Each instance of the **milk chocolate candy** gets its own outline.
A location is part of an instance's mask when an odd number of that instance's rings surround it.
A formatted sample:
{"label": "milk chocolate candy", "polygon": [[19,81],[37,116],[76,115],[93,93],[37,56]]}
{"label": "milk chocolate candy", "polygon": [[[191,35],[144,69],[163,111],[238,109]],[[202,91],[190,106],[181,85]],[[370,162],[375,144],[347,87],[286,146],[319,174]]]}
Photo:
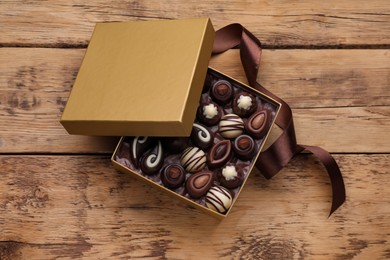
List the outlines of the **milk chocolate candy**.
{"label": "milk chocolate candy", "polygon": [[233,150],[235,153],[236,157],[242,160],[250,160],[255,155],[257,148],[256,142],[248,135],[240,135],[234,140],[233,145]]}
{"label": "milk chocolate candy", "polygon": [[248,119],[245,124],[245,128],[248,133],[253,137],[257,139],[259,139],[263,137],[267,132],[269,124],[269,118],[268,111],[266,110],[262,110],[255,113],[250,117]]}
{"label": "milk chocolate candy", "polygon": [[157,173],[161,168],[163,164],[164,159],[163,156],[163,151],[161,141],[158,141],[156,146],[150,151],[142,157],[140,164],[141,169],[144,174],[151,175]]}
{"label": "milk chocolate candy", "polygon": [[130,160],[135,167],[136,168],[140,167],[139,166],[139,161],[142,155],[154,145],[154,139],[150,137],[137,136],[130,139],[129,143],[130,149]]}
{"label": "milk chocolate candy", "polygon": [[230,160],[231,156],[231,142],[228,140],[222,140],[214,145],[210,150],[207,155],[207,164],[211,169],[215,168],[220,167],[224,165]]}
{"label": "milk chocolate candy", "polygon": [[167,151],[170,153],[176,154],[180,153],[186,149],[189,145],[189,139],[186,137],[163,137],[165,138],[161,138],[161,141],[165,151]]}
{"label": "milk chocolate candy", "polygon": [[256,98],[252,95],[246,92],[241,92],[237,94],[236,94],[232,104],[233,112],[239,116],[245,118],[249,116],[254,113],[257,109],[257,103]]}
{"label": "milk chocolate candy", "polygon": [[229,189],[233,189],[239,187],[243,182],[243,178],[244,176],[242,168],[238,166],[233,164],[229,164],[222,168],[222,170],[218,172],[217,177],[218,175],[218,179],[222,186]]}
{"label": "milk chocolate candy", "polygon": [[175,189],[179,187],[184,183],[185,179],[185,171],[182,166],[178,164],[173,163],[165,166],[161,171],[161,180],[164,185],[168,188],[171,189]]}
{"label": "milk chocolate candy", "polygon": [[222,116],[222,109],[216,103],[212,102],[205,102],[207,103],[202,103],[200,104],[198,109],[197,114],[199,121],[208,126],[212,126],[217,124],[221,118]]}
{"label": "milk chocolate candy", "polygon": [[186,188],[188,193],[191,197],[196,199],[200,198],[207,193],[211,186],[213,185],[214,181],[214,176],[213,172],[209,171],[203,171],[194,174],[189,177],[186,182]]}
{"label": "milk chocolate candy", "polygon": [[230,102],[234,94],[234,91],[232,86],[228,81],[224,80],[219,80],[213,84],[210,91],[210,95],[216,103],[221,104],[219,105],[224,105]]}
{"label": "milk chocolate candy", "polygon": [[193,173],[201,170],[205,167],[206,163],[206,155],[200,148],[196,147],[188,147],[182,154],[180,161],[181,164],[187,172]]}
{"label": "milk chocolate candy", "polygon": [[214,136],[213,132],[208,128],[198,123],[194,123],[191,135],[192,142],[197,146],[201,148],[202,149],[206,149],[210,147],[213,144]]}
{"label": "milk chocolate candy", "polygon": [[211,187],[206,196],[206,206],[211,209],[219,213],[223,214],[227,212],[230,207],[232,203],[232,196],[230,192],[226,188],[219,186],[218,186]]}
{"label": "milk chocolate candy", "polygon": [[228,114],[224,116],[223,116],[220,122],[219,123],[219,133],[224,137],[229,139],[233,139],[242,134],[244,127],[244,123],[242,119],[238,116],[234,114]]}

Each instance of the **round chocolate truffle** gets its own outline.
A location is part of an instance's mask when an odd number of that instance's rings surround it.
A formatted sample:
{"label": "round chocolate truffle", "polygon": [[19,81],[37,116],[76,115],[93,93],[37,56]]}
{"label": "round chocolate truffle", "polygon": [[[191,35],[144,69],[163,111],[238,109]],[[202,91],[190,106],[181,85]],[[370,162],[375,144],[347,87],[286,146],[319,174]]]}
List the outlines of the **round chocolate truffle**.
{"label": "round chocolate truffle", "polygon": [[157,145],[150,151],[142,157],[140,164],[141,169],[144,174],[151,175],[156,173],[159,171],[163,164],[164,159],[163,156],[163,151],[161,141],[158,141]]}
{"label": "round chocolate truffle", "polygon": [[222,186],[229,189],[233,189],[238,187],[242,184],[244,175],[241,167],[234,165],[230,164],[226,166],[222,169],[222,170],[218,172],[218,179]]}
{"label": "round chocolate truffle", "polygon": [[168,188],[171,189],[175,189],[179,187],[184,183],[185,179],[185,171],[181,165],[177,164],[167,164],[161,171],[161,180],[164,185]]}
{"label": "round chocolate truffle", "polygon": [[214,176],[213,172],[209,171],[202,171],[204,172],[199,172],[192,175],[187,179],[186,186],[187,191],[189,195],[193,198],[197,199],[201,197],[207,193],[207,192],[213,184],[214,182]]}
{"label": "round chocolate truffle", "polygon": [[211,209],[217,212],[222,214],[227,212],[231,205],[233,199],[231,193],[226,188],[219,186],[215,186],[211,188],[210,189],[206,195],[206,206]]}
{"label": "round chocolate truffle", "polygon": [[236,157],[242,160],[250,160],[255,155],[257,148],[256,142],[248,135],[240,135],[234,140],[233,145],[233,149],[235,153]]}
{"label": "round chocolate truffle", "polygon": [[246,92],[241,92],[234,96],[233,105],[232,103],[233,112],[241,117],[247,117],[254,113],[257,109],[257,103],[256,98],[252,95]]}
{"label": "round chocolate truffle", "polygon": [[206,93],[210,88],[212,85],[214,81],[214,79],[212,75],[208,73],[206,76],[203,89],[202,88],[202,93]]}
{"label": "round chocolate truffle", "polygon": [[182,154],[180,161],[181,164],[187,172],[193,173],[201,170],[205,167],[206,163],[206,155],[200,148],[196,147],[188,147]]}
{"label": "round chocolate truffle", "polygon": [[191,138],[194,144],[202,149],[206,149],[210,147],[213,144],[214,136],[213,132],[205,126],[202,125],[194,122],[193,127],[191,134]]}
{"label": "round chocolate truffle", "polygon": [[231,142],[228,140],[223,140],[219,142],[215,144],[214,144],[207,155],[207,164],[211,169],[215,168],[220,167],[227,163],[230,160],[232,152],[231,146]]}
{"label": "round chocolate truffle", "polygon": [[189,142],[189,138],[185,137],[165,137],[160,139],[165,150],[169,152],[169,153],[176,154],[180,153],[186,149],[190,144]]}
{"label": "round chocolate truffle", "polygon": [[224,116],[223,116],[220,122],[219,123],[219,132],[222,136],[226,138],[233,139],[242,134],[244,127],[244,123],[242,119],[238,116],[234,114],[228,114]]}
{"label": "round chocolate truffle", "polygon": [[224,80],[217,80],[219,81],[215,82],[211,88],[210,93],[211,96],[215,102],[221,105],[228,104],[226,103],[230,102],[234,94],[234,91],[232,86],[228,81]]}
{"label": "round chocolate truffle", "polygon": [[251,116],[248,119],[245,124],[245,128],[248,133],[253,137],[257,139],[259,139],[263,137],[267,132],[269,127],[269,118],[268,111],[266,110],[262,110],[255,113]]}
{"label": "round chocolate truffle", "polygon": [[212,126],[217,124],[221,118],[222,116],[222,110],[218,105],[213,102],[208,102],[206,103],[202,103],[199,105],[197,113],[199,121],[208,126]]}

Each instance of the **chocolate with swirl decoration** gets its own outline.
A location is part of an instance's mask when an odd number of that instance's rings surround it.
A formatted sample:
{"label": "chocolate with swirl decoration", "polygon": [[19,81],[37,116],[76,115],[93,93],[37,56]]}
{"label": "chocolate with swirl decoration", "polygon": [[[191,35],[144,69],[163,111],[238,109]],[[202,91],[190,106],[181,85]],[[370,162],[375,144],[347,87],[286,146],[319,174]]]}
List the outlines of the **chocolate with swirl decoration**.
{"label": "chocolate with swirl decoration", "polygon": [[201,170],[205,167],[206,163],[206,155],[200,148],[196,147],[190,147],[185,150],[184,151],[181,157],[180,162],[181,164],[187,172],[193,173]]}
{"label": "chocolate with swirl decoration", "polygon": [[140,164],[141,169],[144,174],[151,175],[156,173],[159,171],[163,164],[164,159],[163,156],[163,151],[161,141],[158,141],[157,145],[149,152],[145,155],[142,158]]}
{"label": "chocolate with swirl decoration", "polygon": [[230,192],[226,188],[219,186],[215,186],[211,188],[210,189],[206,195],[206,206],[211,209],[217,212],[222,214],[227,212],[230,207],[232,203],[232,196]]}
{"label": "chocolate with swirl decoration", "polygon": [[210,147],[213,143],[214,137],[214,135],[212,131],[206,127],[200,124],[196,123],[194,123],[191,135],[191,138],[194,144],[202,149],[206,149]]}
{"label": "chocolate with swirl decoration", "polygon": [[150,137],[146,137],[138,136],[133,138],[129,140],[130,150],[130,159],[133,165],[137,168],[139,167],[139,161],[142,155],[153,146],[154,142],[154,139]]}
{"label": "chocolate with swirl decoration", "polygon": [[222,136],[226,138],[233,139],[242,134],[244,127],[244,123],[242,119],[238,116],[234,114],[228,114],[224,116],[223,116],[220,122],[219,123],[219,131]]}

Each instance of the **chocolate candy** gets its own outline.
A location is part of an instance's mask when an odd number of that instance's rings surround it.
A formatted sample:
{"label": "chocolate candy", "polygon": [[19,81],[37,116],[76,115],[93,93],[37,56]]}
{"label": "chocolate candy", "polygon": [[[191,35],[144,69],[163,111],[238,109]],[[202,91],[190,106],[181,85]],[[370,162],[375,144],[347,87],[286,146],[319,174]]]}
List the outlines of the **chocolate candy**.
{"label": "chocolate candy", "polygon": [[208,126],[212,126],[217,124],[221,118],[222,116],[222,110],[218,105],[213,102],[207,102],[199,105],[199,107],[197,113],[199,121]]}
{"label": "chocolate candy", "polygon": [[214,134],[206,127],[200,124],[196,123],[194,123],[191,135],[191,138],[194,144],[202,149],[206,149],[210,147],[213,143],[214,138]]}
{"label": "chocolate candy", "polygon": [[144,156],[143,156],[141,160],[140,165],[142,172],[148,175],[150,175],[154,174],[158,172],[162,166],[164,160],[163,155],[163,151],[161,141],[158,141],[157,145],[149,152]]}
{"label": "chocolate candy", "polygon": [[233,149],[235,153],[236,157],[237,157],[242,160],[248,160],[252,159],[255,154],[257,150],[257,146],[255,141],[250,136],[246,135],[240,135],[234,140],[233,145]]}
{"label": "chocolate candy", "polygon": [[196,147],[188,147],[183,153],[180,160],[181,164],[187,172],[193,173],[201,170],[205,167],[206,163],[206,155],[200,148]]}
{"label": "chocolate candy", "polygon": [[228,115],[223,116],[219,124],[219,132],[223,137],[227,138],[232,139],[242,134],[244,127],[244,123],[242,119],[238,116],[234,114],[226,114]]}
{"label": "chocolate candy", "polygon": [[218,172],[218,179],[222,186],[223,186],[229,189],[233,189],[238,187],[242,184],[244,175],[243,172],[242,168],[236,165],[231,164],[226,166],[222,169],[223,170]]}
{"label": "chocolate candy", "polygon": [[231,157],[231,142],[228,140],[223,140],[217,143],[212,147],[207,155],[207,165],[211,168],[215,168],[220,167],[227,163]]}
{"label": "chocolate candy", "polygon": [[214,176],[213,172],[209,171],[204,171],[202,172],[196,173],[190,176],[187,180],[186,184],[186,188],[188,193],[191,197],[196,199],[201,197],[207,193],[207,192],[213,184],[214,180]]}
{"label": "chocolate candy", "polygon": [[189,139],[185,137],[165,137],[161,139],[164,149],[169,152],[175,154],[180,153],[184,150],[189,146]]}
{"label": "chocolate candy", "polygon": [[212,75],[211,74],[207,74],[205,79],[204,86],[202,90],[202,93],[206,93],[210,88],[212,85],[214,81],[214,79]]}
{"label": "chocolate candy", "polygon": [[210,94],[214,101],[221,105],[227,104],[232,98],[234,93],[233,87],[232,86],[228,81],[222,80],[218,80],[218,81],[214,83],[212,87],[211,86]]}
{"label": "chocolate candy", "polygon": [[266,110],[262,110],[258,112],[257,112],[250,117],[248,119],[245,124],[245,128],[248,133],[255,138],[258,139],[262,138],[264,136],[268,129],[269,120],[268,111]]}
{"label": "chocolate candy", "polygon": [[246,92],[241,92],[234,96],[235,97],[233,101],[232,107],[234,113],[241,117],[247,117],[254,113],[257,109],[257,104],[256,100],[254,96]]}
{"label": "chocolate candy", "polygon": [[179,187],[184,183],[185,179],[185,171],[181,165],[177,164],[168,164],[168,165],[164,167],[161,171],[161,180],[164,185],[168,188],[173,189],[175,189]]}
{"label": "chocolate candy", "polygon": [[211,209],[217,212],[222,214],[227,212],[230,207],[232,203],[232,196],[230,192],[226,188],[219,186],[218,186],[211,187],[206,196],[206,206]]}
{"label": "chocolate candy", "polygon": [[137,168],[139,167],[139,161],[142,155],[154,145],[154,143],[153,138],[149,137],[145,137],[139,136],[131,139],[129,143],[130,147],[130,159],[133,165]]}

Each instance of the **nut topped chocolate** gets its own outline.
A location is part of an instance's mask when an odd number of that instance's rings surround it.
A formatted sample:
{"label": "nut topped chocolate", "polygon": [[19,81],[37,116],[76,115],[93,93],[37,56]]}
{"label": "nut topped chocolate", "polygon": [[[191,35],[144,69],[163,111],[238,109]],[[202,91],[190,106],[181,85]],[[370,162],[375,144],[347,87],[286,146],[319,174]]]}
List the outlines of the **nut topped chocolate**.
{"label": "nut topped chocolate", "polygon": [[255,138],[258,139],[262,138],[267,132],[269,129],[269,120],[268,111],[266,110],[262,110],[258,112],[257,112],[250,117],[248,119],[245,124],[245,128],[248,133]]}
{"label": "nut topped chocolate", "polygon": [[241,117],[247,117],[254,113],[257,109],[257,105],[256,98],[252,95],[246,92],[239,92],[235,97],[233,101],[232,107],[234,113]]}
{"label": "nut topped chocolate", "polygon": [[168,188],[172,189],[179,188],[184,183],[185,179],[185,171],[181,165],[174,163],[165,166],[161,171],[161,180],[164,185]]}
{"label": "nut topped chocolate", "polygon": [[203,103],[199,105],[198,111],[197,113],[199,121],[208,126],[212,126],[217,124],[221,118],[222,116],[222,110],[216,103],[212,102],[206,102],[208,103]]}
{"label": "nut topped chocolate", "polygon": [[232,86],[228,81],[224,80],[218,80],[218,81],[214,83],[210,90],[210,94],[214,101],[219,104],[222,105],[226,104],[231,101],[232,97],[233,97],[234,91]]}
{"label": "nut topped chocolate", "polygon": [[248,160],[252,159],[255,154],[257,150],[257,146],[255,141],[248,135],[240,135],[234,140],[233,145],[233,149],[237,157],[242,160]]}

